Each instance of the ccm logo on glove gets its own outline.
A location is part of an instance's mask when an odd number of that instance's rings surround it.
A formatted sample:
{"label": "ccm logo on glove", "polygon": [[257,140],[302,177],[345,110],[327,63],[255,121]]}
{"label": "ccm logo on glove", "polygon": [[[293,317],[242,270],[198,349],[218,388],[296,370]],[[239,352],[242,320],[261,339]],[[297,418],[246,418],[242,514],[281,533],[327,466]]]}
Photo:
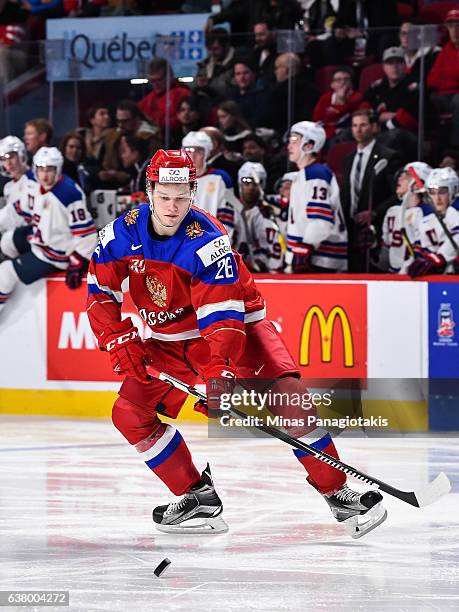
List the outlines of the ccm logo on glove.
{"label": "ccm logo on glove", "polygon": [[132,330],[131,332],[121,335],[106,344],[106,350],[110,352],[118,346],[116,345],[123,345],[131,342],[140,336],[139,335],[137,330]]}

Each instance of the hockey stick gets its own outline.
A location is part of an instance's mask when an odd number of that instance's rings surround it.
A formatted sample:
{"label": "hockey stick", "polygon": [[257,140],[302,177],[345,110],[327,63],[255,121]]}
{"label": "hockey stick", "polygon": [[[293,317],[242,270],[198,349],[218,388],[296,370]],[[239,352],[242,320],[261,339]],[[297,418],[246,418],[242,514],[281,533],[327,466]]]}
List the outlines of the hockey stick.
{"label": "hockey stick", "polygon": [[408,236],[405,225],[405,218],[408,200],[412,193],[409,189],[404,195],[402,199],[401,210],[401,234],[407,248],[410,257],[414,257],[415,253],[414,248]]}
{"label": "hockey stick", "polygon": [[453,237],[450,231],[446,225],[442,216],[438,212],[427,189],[424,188],[424,184],[418,175],[413,167],[409,167],[408,171],[411,176],[415,182],[417,189],[424,190],[424,195],[428,203],[437,219],[445,234],[452,246],[456,255],[459,255],[459,245],[455,242]]}
{"label": "hockey stick", "polygon": [[[317,459],[351,476],[371,485],[375,485],[382,491],[416,507],[423,507],[431,504],[450,491],[451,485],[447,476],[442,472],[431,482],[421,489],[407,492],[393,487],[374,477],[370,476],[303,442],[294,438],[283,432],[273,427],[265,425],[253,426],[259,430],[313,456]],[[204,402],[207,402],[207,395],[194,387],[167,374],[158,370],[151,365],[147,365],[147,372],[152,376],[166,382],[187,394],[191,395]],[[247,415],[232,406],[229,411],[235,415],[244,419]]]}

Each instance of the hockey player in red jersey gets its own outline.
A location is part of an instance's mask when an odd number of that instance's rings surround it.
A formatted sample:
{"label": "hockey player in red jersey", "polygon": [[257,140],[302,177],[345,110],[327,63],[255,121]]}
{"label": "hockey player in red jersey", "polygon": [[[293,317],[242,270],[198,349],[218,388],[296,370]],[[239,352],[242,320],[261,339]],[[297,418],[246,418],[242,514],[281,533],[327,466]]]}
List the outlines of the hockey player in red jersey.
{"label": "hockey player in red jersey", "polygon": [[[175,427],[162,421],[161,415],[176,418],[186,398],[185,393],[147,375],[147,363],[192,385],[203,379],[206,384],[208,409],[219,410],[221,393],[231,393],[236,378],[282,379],[298,385],[298,369],[273,325],[266,320],[264,302],[240,256],[232,252],[226,229],[215,217],[193,206],[197,171],[186,151],[159,151],[153,157],[147,170],[147,189],[151,205],[141,205],[108,225],[100,232],[100,241],[91,260],[88,276],[88,315],[101,349],[108,352],[114,371],[123,376],[124,380],[113,408],[113,422],[146,464],[182,500],[154,508],[153,520],[159,530],[184,533],[223,532],[228,529],[222,515],[223,506],[212,481],[209,465],[200,473],[194,463],[186,442]],[[385,519],[386,512],[380,503],[382,496],[376,490],[360,494],[347,487],[345,474],[300,451],[294,453],[309,474],[308,480],[324,497],[338,521],[356,524],[360,517],[368,520],[353,531],[354,537],[367,532]],[[127,286],[139,313],[151,329],[151,338],[143,342],[130,319],[121,319],[122,295]],[[337,452],[329,434],[325,432],[312,445],[336,457]]]}

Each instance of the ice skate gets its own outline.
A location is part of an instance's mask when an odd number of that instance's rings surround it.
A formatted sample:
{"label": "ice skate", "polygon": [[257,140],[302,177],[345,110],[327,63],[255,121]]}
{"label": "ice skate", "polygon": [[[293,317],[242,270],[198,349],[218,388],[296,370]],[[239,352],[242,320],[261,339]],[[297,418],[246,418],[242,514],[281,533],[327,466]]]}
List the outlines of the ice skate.
{"label": "ice skate", "polygon": [[212,533],[223,533],[228,531],[228,527],[222,517],[223,505],[214,488],[209,463],[202,473],[201,481],[187,492],[180,501],[157,507],[153,510],[153,520],[158,530],[169,533],[187,533],[191,534]]}
{"label": "ice skate", "polygon": [[384,522],[387,517],[387,510],[381,505],[382,497],[379,491],[371,490],[364,493],[360,493],[351,489],[345,484],[341,488],[330,493],[326,494],[322,494],[338,522],[343,522],[349,535],[353,538],[360,538]]}

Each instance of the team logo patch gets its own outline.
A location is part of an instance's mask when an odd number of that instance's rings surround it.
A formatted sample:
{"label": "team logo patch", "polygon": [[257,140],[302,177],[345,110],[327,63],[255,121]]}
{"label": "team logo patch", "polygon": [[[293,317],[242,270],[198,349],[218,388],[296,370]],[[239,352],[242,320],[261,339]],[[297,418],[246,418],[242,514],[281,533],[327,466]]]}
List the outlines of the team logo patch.
{"label": "team logo patch", "polygon": [[147,288],[154,303],[159,307],[164,308],[167,302],[167,290],[165,285],[159,281],[156,277],[148,275],[145,280]]}
{"label": "team logo patch", "polygon": [[139,215],[139,209],[131,209],[125,216],[125,221],[127,225],[132,225],[136,223]]}
{"label": "team logo patch", "polygon": [[187,226],[187,227],[185,231],[186,235],[191,239],[193,239],[198,238],[202,236],[204,232],[199,223],[198,222],[194,222]]}

